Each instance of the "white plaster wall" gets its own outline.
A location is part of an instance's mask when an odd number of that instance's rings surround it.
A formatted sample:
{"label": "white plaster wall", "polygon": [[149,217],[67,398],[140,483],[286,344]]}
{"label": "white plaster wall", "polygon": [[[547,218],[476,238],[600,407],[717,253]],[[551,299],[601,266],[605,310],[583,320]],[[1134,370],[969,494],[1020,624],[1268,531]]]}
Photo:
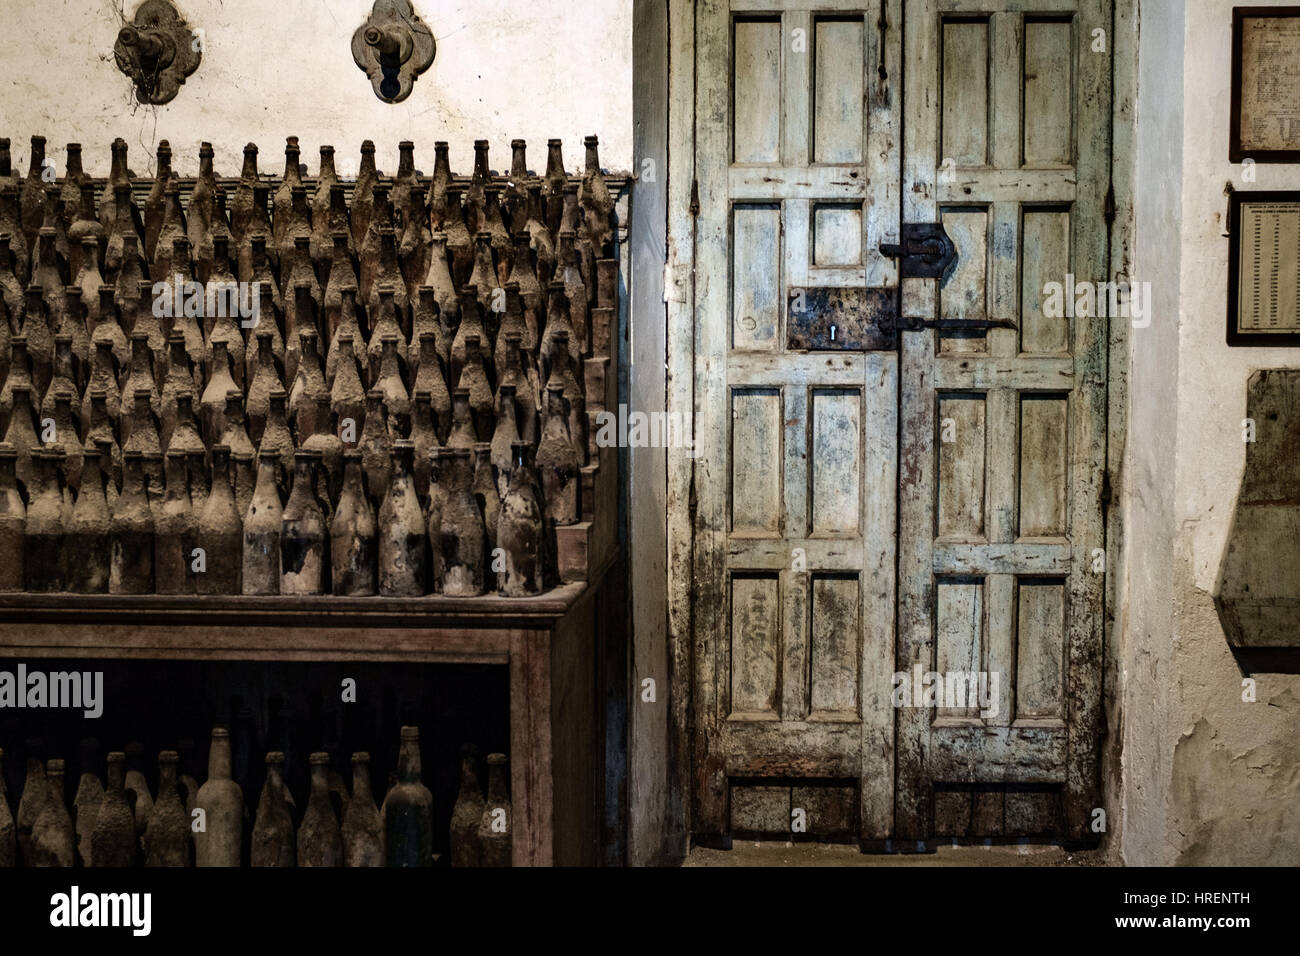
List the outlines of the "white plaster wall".
{"label": "white plaster wall", "polygon": [[116,68],[112,49],[124,16],[133,14],[138,0],[0,0],[0,135],[12,138],[15,166],[25,170],[30,135],[45,134],[50,158],[61,165],[66,142],[82,142],[88,173],[106,175],[111,142],[120,135],[131,145],[131,169],[144,176],[152,172],[157,140],[169,139],[181,174],[196,173],[199,142],[212,141],[218,174],[238,176],[246,141],[259,144],[261,172],[281,172],[285,136],[300,136],[304,161],[314,173],[320,144],[334,144],[339,174],[355,175],[362,140],[375,140],[379,168],[395,173],[400,140],[414,140],[418,168],[432,172],[434,140],[448,140],[454,170],[467,173],[472,169],[474,139],[490,139],[494,169],[509,169],[511,138],[527,139],[531,167],[544,169],[547,138],[563,138],[569,170],[582,167],[584,135],[600,136],[602,165],[614,171],[632,168],[632,0],[413,0],[438,42],[436,59],[404,104],[383,104],[351,57],[350,39],[372,8],[372,0],[178,0],[190,26],[206,31],[204,61],[169,105],[153,108],[135,103],[129,80]]}
{"label": "white plaster wall", "polygon": [[[1177,59],[1159,52],[1160,45],[1177,42],[1170,0],[1143,0],[1142,35],[1144,86],[1138,96],[1140,133],[1150,152],[1139,150],[1138,205],[1151,213],[1138,229],[1138,278],[1153,281],[1157,297],[1174,305],[1174,312],[1158,311],[1152,328],[1132,335],[1131,426],[1125,508],[1131,516],[1125,571],[1125,780],[1124,858],[1132,864],[1300,864],[1300,676],[1256,673],[1258,702],[1242,702],[1242,672],[1229,651],[1211,598],[1246,458],[1240,427],[1246,415],[1246,383],[1254,368],[1300,367],[1300,349],[1228,348],[1225,342],[1227,286],[1226,183],[1237,189],[1300,189],[1300,166],[1257,165],[1254,184],[1228,161],[1232,0],[1199,0],[1186,4],[1181,96],[1187,112],[1181,130],[1170,129],[1167,116],[1182,107],[1158,77],[1158,65]],[[1177,294],[1169,295],[1174,273],[1163,272],[1170,240],[1178,242]],[[1167,168],[1159,166],[1161,129],[1181,139],[1166,145]],[[1169,434],[1176,435],[1175,468],[1169,472]],[[1160,215],[1176,197],[1179,217]]]}

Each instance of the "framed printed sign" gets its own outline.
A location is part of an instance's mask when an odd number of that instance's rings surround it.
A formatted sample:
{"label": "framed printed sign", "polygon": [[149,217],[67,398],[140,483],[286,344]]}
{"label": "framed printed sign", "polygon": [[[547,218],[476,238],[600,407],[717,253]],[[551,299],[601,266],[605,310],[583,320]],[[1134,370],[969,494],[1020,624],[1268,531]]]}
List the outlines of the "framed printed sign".
{"label": "framed printed sign", "polygon": [[1233,57],[1230,144],[1230,161],[1236,163],[1249,159],[1256,162],[1283,163],[1300,162],[1300,7],[1294,6],[1233,8]]}
{"label": "framed printed sign", "polygon": [[1300,346],[1300,191],[1276,192],[1233,192],[1229,204],[1229,275],[1228,344],[1236,346]]}

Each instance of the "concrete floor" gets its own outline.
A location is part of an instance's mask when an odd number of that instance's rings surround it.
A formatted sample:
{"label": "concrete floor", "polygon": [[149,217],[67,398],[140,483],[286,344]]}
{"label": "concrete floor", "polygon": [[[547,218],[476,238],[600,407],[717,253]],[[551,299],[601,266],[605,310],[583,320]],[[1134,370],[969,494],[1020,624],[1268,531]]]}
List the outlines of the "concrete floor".
{"label": "concrete floor", "polygon": [[933,854],[862,854],[856,846],[842,845],[744,842],[736,840],[730,852],[693,847],[684,865],[694,867],[967,867],[981,866],[1002,867],[1093,867],[1110,865],[1105,850],[1072,852],[1053,845],[1031,844],[960,846],[941,846]]}

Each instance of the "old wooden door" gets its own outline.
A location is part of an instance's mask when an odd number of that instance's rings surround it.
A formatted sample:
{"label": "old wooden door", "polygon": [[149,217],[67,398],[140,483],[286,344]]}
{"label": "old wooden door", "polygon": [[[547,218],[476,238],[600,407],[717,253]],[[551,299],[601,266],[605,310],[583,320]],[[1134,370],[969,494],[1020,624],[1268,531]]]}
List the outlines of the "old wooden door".
{"label": "old wooden door", "polygon": [[[1097,792],[1103,579],[1092,555],[1105,553],[1101,509],[1106,386],[1105,321],[1050,318],[1042,307],[1045,283],[1105,278],[1109,102],[1108,0],[699,0],[694,5],[694,384],[695,438],[691,679],[692,831],[702,843],[741,834],[903,842],[948,836],[1084,835]],[[880,246],[899,242],[902,223],[938,223],[952,239],[958,257],[941,278],[905,278]],[[900,699],[936,675],[986,689],[985,700]]]}

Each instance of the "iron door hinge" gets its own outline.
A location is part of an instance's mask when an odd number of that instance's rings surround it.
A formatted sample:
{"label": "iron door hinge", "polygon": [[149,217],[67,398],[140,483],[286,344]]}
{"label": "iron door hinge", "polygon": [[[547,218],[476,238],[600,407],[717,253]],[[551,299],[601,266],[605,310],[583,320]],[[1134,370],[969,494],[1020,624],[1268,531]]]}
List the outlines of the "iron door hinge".
{"label": "iron door hinge", "polygon": [[942,278],[957,259],[955,246],[941,223],[903,223],[901,229],[901,244],[882,243],[879,248],[882,255],[899,260],[899,279],[914,278],[933,279]]}

